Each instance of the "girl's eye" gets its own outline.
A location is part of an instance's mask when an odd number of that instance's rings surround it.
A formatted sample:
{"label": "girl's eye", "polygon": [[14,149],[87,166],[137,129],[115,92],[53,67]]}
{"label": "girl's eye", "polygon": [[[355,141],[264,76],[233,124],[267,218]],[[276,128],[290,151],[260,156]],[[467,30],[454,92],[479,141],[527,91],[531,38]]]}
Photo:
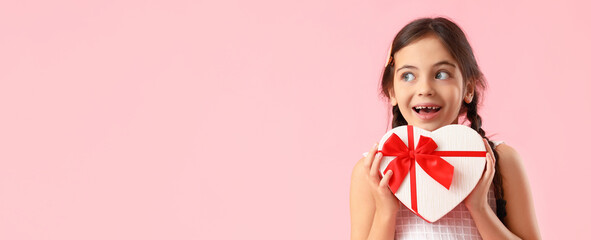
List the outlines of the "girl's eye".
{"label": "girl's eye", "polygon": [[436,79],[445,79],[449,78],[449,74],[445,72],[441,71],[436,74]]}
{"label": "girl's eye", "polygon": [[415,76],[411,73],[406,73],[402,74],[402,79],[405,81],[411,81],[415,79]]}

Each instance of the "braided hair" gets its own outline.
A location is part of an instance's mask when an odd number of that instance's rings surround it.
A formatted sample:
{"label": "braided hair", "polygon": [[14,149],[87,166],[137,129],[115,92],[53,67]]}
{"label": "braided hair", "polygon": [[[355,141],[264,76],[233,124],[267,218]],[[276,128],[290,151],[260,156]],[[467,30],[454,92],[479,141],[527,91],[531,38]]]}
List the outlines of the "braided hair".
{"label": "braided hair", "polygon": [[[486,81],[477,63],[470,45],[462,30],[453,22],[445,18],[438,17],[436,18],[422,18],[414,20],[401,29],[392,42],[388,56],[388,60],[384,69],[381,84],[382,95],[387,98],[391,98],[389,90],[393,88],[394,60],[394,54],[404,47],[428,34],[432,34],[436,35],[458,63],[464,80],[464,89],[469,81],[475,86],[474,95],[470,103],[462,102],[462,106],[459,113],[459,117],[465,115],[465,119],[469,120],[471,128],[480,134],[480,136],[487,140],[490,146],[494,146],[482,128],[482,119],[477,111],[480,99],[487,86]],[[496,215],[505,225],[506,209],[506,202],[504,199],[501,174],[498,168],[498,161],[495,162],[495,173],[493,179],[493,185],[496,201],[497,210]],[[392,128],[408,124],[404,118],[398,106],[392,106]],[[492,149],[495,159],[500,158],[497,152],[493,147]]]}

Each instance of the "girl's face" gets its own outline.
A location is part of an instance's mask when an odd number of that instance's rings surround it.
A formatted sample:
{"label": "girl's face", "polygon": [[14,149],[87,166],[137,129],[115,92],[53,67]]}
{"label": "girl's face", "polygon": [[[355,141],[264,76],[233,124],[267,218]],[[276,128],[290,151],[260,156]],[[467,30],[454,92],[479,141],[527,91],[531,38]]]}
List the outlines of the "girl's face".
{"label": "girl's face", "polygon": [[393,89],[390,89],[391,105],[398,105],[403,116],[409,125],[413,125],[429,131],[433,131],[443,126],[451,124],[457,124],[460,109],[464,100],[471,102],[473,94],[473,86],[469,83],[464,90],[462,76],[458,64],[435,35],[428,35],[399,50],[394,56],[395,69],[393,83]]}

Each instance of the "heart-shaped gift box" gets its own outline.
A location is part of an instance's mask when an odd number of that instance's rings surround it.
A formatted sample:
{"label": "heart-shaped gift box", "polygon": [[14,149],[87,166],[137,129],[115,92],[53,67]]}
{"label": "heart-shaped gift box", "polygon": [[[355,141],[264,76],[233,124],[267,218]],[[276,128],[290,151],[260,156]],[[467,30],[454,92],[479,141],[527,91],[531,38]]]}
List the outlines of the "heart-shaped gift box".
{"label": "heart-shaped gift box", "polygon": [[452,124],[440,128],[432,132],[410,125],[400,126],[390,130],[384,135],[379,144],[378,149],[384,155],[380,167],[380,172],[382,176],[389,170],[393,170],[394,174],[390,180],[389,185],[393,193],[403,204],[417,215],[429,222],[435,222],[453,209],[465,199],[475,187],[482,175],[486,162],[486,148],[481,136],[471,128],[464,125]]}

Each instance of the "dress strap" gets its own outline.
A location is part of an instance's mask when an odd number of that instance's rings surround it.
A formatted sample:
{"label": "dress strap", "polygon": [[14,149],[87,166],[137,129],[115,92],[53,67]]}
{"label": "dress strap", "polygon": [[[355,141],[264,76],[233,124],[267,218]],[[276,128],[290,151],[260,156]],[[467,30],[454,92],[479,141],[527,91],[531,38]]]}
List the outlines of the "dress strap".
{"label": "dress strap", "polygon": [[499,145],[505,142],[503,141],[492,141],[493,143],[493,148],[495,148]]}

